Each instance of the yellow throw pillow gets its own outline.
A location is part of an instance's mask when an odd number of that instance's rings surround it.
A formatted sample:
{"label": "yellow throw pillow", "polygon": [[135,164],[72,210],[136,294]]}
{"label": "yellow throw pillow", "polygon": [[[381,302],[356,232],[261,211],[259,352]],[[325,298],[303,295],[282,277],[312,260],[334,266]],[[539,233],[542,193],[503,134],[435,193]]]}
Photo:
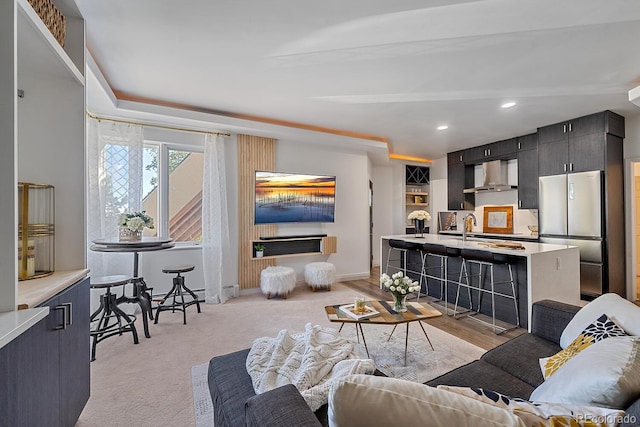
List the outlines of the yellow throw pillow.
{"label": "yellow throw pillow", "polygon": [[610,337],[623,336],[627,335],[625,331],[605,314],[603,314],[583,330],[581,334],[565,349],[548,358],[541,358],[539,362],[545,380],[553,374],[565,363],[577,354],[588,347],[597,342]]}

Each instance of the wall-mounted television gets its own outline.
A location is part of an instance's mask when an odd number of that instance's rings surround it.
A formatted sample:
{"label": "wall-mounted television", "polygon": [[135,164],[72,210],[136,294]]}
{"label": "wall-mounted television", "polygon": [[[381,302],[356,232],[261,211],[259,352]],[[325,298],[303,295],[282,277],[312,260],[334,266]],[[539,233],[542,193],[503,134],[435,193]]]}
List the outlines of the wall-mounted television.
{"label": "wall-mounted television", "polygon": [[336,177],[332,176],[263,171],[255,171],[255,224],[314,222],[334,222],[335,204],[335,191]]}

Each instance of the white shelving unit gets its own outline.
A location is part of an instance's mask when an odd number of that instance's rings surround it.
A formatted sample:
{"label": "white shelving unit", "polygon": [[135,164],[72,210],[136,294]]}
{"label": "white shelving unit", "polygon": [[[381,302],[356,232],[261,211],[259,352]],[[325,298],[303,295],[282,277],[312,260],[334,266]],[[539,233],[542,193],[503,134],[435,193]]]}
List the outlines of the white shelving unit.
{"label": "white shelving unit", "polygon": [[55,188],[55,270],[83,269],[86,265],[85,219],[85,23],[74,0],[53,0],[66,19],[66,37],[64,49],[57,41],[35,12],[27,0],[11,0],[0,3],[0,142],[0,218],[0,272],[0,312],[15,310],[18,290],[17,271],[17,182],[51,183]]}

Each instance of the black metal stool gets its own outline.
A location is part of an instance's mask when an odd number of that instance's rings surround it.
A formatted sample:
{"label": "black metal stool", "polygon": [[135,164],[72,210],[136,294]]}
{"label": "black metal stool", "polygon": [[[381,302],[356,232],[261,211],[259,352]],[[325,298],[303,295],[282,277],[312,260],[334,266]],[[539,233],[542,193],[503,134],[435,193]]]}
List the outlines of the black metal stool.
{"label": "black metal stool", "polygon": [[[109,337],[116,335],[121,335],[125,332],[132,332],[134,344],[138,344],[138,338],[137,331],[134,324],[136,317],[133,315],[128,315],[119,308],[116,302],[117,298],[115,294],[111,293],[111,287],[116,286],[123,286],[130,282],[130,277],[123,275],[110,275],[112,276],[91,277],[89,286],[93,289],[101,289],[106,288],[106,293],[100,296],[100,307],[90,316],[90,322],[95,322],[98,318],[96,327],[89,332],[92,339],[91,361],[95,361],[95,356],[97,343]],[[111,319],[115,319],[115,323],[110,324]]]}
{"label": "black metal stool", "polygon": [[[511,264],[510,259],[507,255],[480,250],[464,249],[460,252],[463,258],[463,267],[465,263],[474,263],[479,265],[479,273],[476,275],[470,275],[465,267],[465,274],[466,284],[460,284],[466,287],[469,292],[472,288],[478,290],[478,300],[476,308],[476,313],[480,313],[483,294],[488,293],[491,297],[492,321],[491,323],[472,317],[475,320],[492,326],[494,333],[500,334],[514,328],[507,328],[496,325],[495,306],[495,297],[498,296],[507,299],[513,300],[515,312],[515,328],[520,326],[520,322],[518,306],[518,295]],[[498,282],[494,280],[494,265],[506,265],[509,273],[509,280]],[[489,289],[484,288],[484,282],[483,267],[488,267],[490,276]],[[495,284],[509,284],[511,293],[502,292],[496,291]],[[469,282],[469,278],[476,276],[479,278],[477,289],[473,284]],[[459,292],[458,288],[454,313],[457,311],[457,307]],[[472,304],[470,300],[470,310],[472,310]]]}
{"label": "black metal stool", "polygon": [[[159,315],[161,311],[166,311],[171,310],[174,314],[176,310],[183,312],[183,324],[187,324],[186,317],[186,308],[191,305],[196,304],[198,313],[201,313],[201,310],[198,298],[195,293],[185,286],[184,281],[184,277],[180,274],[192,271],[195,269],[195,265],[184,265],[182,266],[167,266],[162,269],[162,273],[177,274],[177,276],[173,278],[173,286],[163,299],[159,300],[154,323],[158,324]],[[188,293],[193,299],[190,301],[185,302],[184,297],[184,292]],[[167,305],[163,304],[170,298],[172,298],[172,303]],[[179,297],[180,301],[175,300]]]}

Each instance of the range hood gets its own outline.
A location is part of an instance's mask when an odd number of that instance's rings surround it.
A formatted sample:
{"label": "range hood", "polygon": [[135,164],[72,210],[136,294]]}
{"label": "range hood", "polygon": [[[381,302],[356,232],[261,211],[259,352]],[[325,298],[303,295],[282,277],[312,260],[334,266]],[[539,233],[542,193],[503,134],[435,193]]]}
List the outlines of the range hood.
{"label": "range hood", "polygon": [[498,160],[491,161],[482,163],[482,185],[473,188],[465,189],[464,193],[490,192],[503,191],[517,189],[517,186],[509,185],[508,182],[508,161]]}

